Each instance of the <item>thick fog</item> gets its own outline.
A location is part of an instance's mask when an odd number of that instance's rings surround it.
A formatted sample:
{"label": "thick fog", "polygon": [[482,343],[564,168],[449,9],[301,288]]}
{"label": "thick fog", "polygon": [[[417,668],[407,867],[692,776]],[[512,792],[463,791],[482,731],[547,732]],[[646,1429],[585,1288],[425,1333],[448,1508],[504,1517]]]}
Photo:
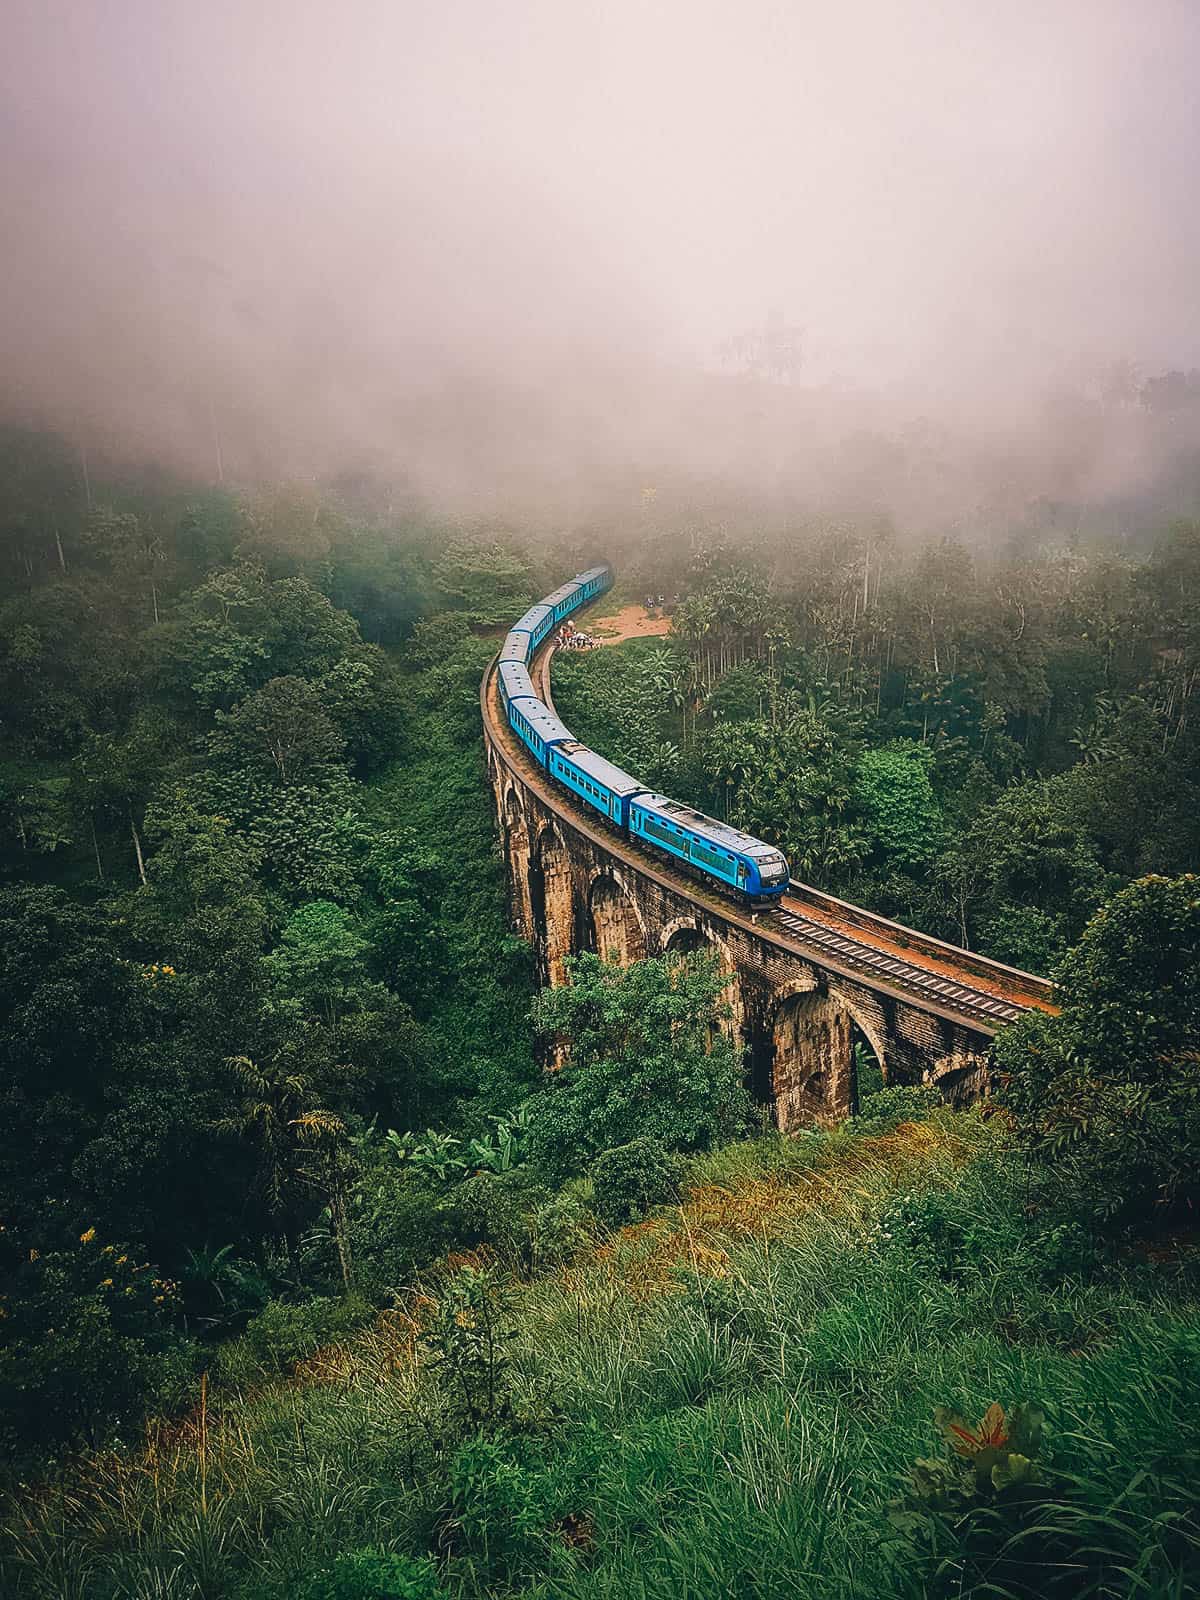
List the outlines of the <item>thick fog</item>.
{"label": "thick fog", "polygon": [[1148,375],[1200,365],[1200,210],[1197,206],[1199,8],[1190,0],[790,0],[112,0],[6,0],[0,49],[1,413],[50,421],[88,448],[159,459],[229,481],[370,465],[454,509],[575,516],[652,488],[835,508],[874,505],[906,523],[1013,517],[1038,498],[1114,503],[1167,482],[1167,509],[1188,510],[1190,477],[1178,468],[1196,413],[1164,419],[1140,398]]}

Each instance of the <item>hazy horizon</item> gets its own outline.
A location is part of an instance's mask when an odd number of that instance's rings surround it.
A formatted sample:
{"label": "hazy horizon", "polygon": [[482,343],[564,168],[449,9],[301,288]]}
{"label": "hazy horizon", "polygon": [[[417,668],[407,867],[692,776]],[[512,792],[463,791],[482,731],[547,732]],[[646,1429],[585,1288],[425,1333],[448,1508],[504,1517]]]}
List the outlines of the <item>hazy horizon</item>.
{"label": "hazy horizon", "polygon": [[[0,416],[45,420],[78,440],[207,473],[299,475],[368,460],[441,504],[493,509],[596,504],[621,484],[689,479],[825,505],[882,499],[900,517],[964,517],[1002,481],[1013,506],[1042,494],[1102,498],[1138,492],[1195,444],[1195,418],[1166,432],[1121,399],[1130,373],[1200,366],[1200,226],[1195,207],[1200,11],[1168,0],[1063,0],[1056,5],[850,3],[833,15],[811,4],[412,4],[127,0],[120,6],[14,0],[0,70],[0,213],[5,221],[7,291],[0,309]],[[726,360],[732,340],[769,324],[795,329],[801,361],[788,382],[755,381]],[[904,471],[855,464],[861,434],[902,441]],[[914,472],[912,439],[945,460]]]}

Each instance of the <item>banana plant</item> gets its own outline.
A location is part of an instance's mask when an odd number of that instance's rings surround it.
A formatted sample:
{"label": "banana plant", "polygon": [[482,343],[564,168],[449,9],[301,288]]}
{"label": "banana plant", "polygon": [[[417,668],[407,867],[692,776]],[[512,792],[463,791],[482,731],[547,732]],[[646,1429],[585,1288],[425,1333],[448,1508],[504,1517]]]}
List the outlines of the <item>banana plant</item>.
{"label": "banana plant", "polygon": [[526,1107],[506,1117],[490,1117],[497,1129],[493,1140],[475,1139],[470,1142],[471,1163],[475,1168],[498,1173],[510,1171],[525,1160],[530,1116]]}
{"label": "banana plant", "polygon": [[388,1131],[387,1138],[398,1160],[434,1176],[444,1183],[449,1176],[462,1173],[470,1164],[465,1156],[456,1153],[462,1146],[460,1140],[429,1128],[423,1135],[415,1135],[410,1130],[401,1135],[392,1130]]}

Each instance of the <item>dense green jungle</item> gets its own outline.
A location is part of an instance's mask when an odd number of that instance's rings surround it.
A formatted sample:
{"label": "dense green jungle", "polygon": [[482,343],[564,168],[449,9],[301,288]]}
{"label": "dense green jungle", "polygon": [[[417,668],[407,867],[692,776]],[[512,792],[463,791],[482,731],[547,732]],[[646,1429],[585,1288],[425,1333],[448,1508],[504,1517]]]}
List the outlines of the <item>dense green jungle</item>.
{"label": "dense green jungle", "polygon": [[[628,519],[559,532],[446,519],[367,474],[233,491],[142,469],[80,465],[58,438],[9,428],[0,443],[0,1592],[24,1600],[718,1597],[1121,1596],[1176,1600],[1200,1590],[1200,748],[1200,521],[1172,521],[1118,542],[1048,508],[988,539],[901,536],[886,520],[767,519],[753,528],[633,493]],[[652,599],[671,632],[558,659],[557,710],[581,738],[644,779],[782,846],[799,878],[1056,982],[1060,1013],[1028,1015],[996,1038],[990,1098],[959,1111],[922,1086],[885,1083],[863,1053],[856,1116],[783,1139],[749,1097],[721,1017],[723,977],[700,956],[614,968],[580,955],[565,987],[537,994],[528,949],[510,934],[479,726],[479,679],[511,620],[576,569],[607,557],[618,583],[592,617]],[[543,1069],[550,1035],[570,1044],[562,1071]]]}

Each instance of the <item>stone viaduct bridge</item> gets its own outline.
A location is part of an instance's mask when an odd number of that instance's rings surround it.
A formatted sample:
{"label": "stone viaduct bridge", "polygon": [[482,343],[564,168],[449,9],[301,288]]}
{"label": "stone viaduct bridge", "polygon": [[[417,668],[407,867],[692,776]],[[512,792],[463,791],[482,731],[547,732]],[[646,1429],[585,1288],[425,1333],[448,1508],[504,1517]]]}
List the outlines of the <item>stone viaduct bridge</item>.
{"label": "stone viaduct bridge", "polygon": [[[964,1102],[981,1094],[986,1082],[986,1053],[994,1032],[1030,1007],[1052,1009],[1048,982],[918,933],[794,881],[778,910],[756,914],[681,874],[587,811],[545,774],[510,731],[499,700],[493,665],[483,679],[481,698],[487,765],[505,855],[513,926],[533,946],[539,982],[553,986],[565,981],[565,958],[588,950],[625,965],[650,955],[710,948],[728,977],[729,1030],[743,1052],[749,1085],[758,1102],[770,1104],[781,1130],[840,1119],[856,1108],[854,1045],[859,1034],[875,1055],[888,1082],[935,1084],[949,1100]],[[536,691],[551,709],[550,644],[531,665]]]}

